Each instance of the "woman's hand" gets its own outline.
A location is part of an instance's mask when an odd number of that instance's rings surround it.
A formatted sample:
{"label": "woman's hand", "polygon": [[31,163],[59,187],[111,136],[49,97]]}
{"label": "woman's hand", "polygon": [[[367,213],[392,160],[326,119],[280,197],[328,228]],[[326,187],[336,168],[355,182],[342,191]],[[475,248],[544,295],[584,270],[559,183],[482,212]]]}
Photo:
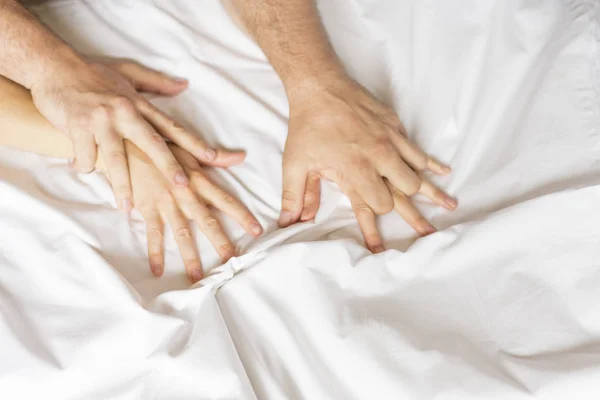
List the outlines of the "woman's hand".
{"label": "woman's hand", "polygon": [[183,168],[190,181],[189,187],[174,187],[154,165],[147,155],[131,142],[127,141],[125,143],[136,209],[140,211],[147,225],[148,252],[151,270],[155,276],[160,277],[164,270],[163,237],[163,223],[169,224],[178,245],[190,281],[197,282],[204,276],[199,256],[190,227],[190,219],[193,220],[213,245],[223,262],[236,255],[235,249],[210,209],[209,205],[216,207],[234,219],[252,236],[259,236],[263,230],[258,221],[241,202],[214,184],[205,174],[203,168],[191,154],[174,144],[169,144],[169,149]]}

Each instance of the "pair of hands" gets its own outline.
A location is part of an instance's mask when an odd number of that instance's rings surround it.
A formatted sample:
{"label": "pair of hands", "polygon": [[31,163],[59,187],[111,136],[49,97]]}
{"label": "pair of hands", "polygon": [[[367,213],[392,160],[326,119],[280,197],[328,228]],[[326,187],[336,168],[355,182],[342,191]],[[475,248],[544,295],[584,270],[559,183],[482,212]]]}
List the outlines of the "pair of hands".
{"label": "pair of hands", "polygon": [[[125,211],[130,211],[134,205],[141,213],[147,225],[148,251],[151,269],[155,276],[161,276],[164,270],[163,239],[164,222],[170,225],[185,265],[188,277],[193,283],[203,278],[203,270],[189,223],[192,219],[214,246],[223,262],[235,255],[235,249],[209,207],[220,209],[237,221],[250,235],[259,236],[263,230],[256,218],[236,199],[210,181],[203,170],[204,166],[227,167],[241,163],[245,158],[245,152],[212,148],[152,105],[138,92],[147,92],[165,95],[176,95],[187,87],[187,81],[175,79],[127,60],[106,59],[99,61],[87,61],[84,66],[57,71],[32,86],[31,93],[36,107],[52,125],[68,135],[73,145],[74,158],[73,166],[82,172],[89,172],[98,165],[108,175],[118,206]],[[98,152],[102,155],[102,163],[98,157]]]}
{"label": "pair of hands", "polygon": [[[128,212],[135,204],[147,222],[149,259],[153,273],[159,277],[164,269],[162,246],[164,221],[170,224],[186,266],[189,278],[194,282],[202,278],[202,268],[189,226],[189,219],[193,219],[215,247],[224,263],[235,254],[235,250],[209,209],[209,204],[232,216],[250,235],[259,236],[263,231],[255,217],[237,200],[213,184],[202,172],[203,166],[226,167],[242,163],[245,153],[212,148],[156,108],[137,92],[144,91],[167,95],[178,94],[187,87],[187,82],[173,79],[135,63],[121,60],[111,60],[100,63],[88,63],[87,67],[55,74],[32,87],[32,95],[37,108],[56,127],[69,135],[74,147],[74,166],[84,172],[93,170],[99,149],[103,156],[118,205]],[[426,169],[443,176],[451,170],[427,155],[407,139],[404,127],[392,109],[377,100],[361,86],[348,77],[336,76],[325,79],[325,84],[314,81],[301,85],[290,95],[290,122],[283,163],[282,209],[279,222],[281,227],[314,218],[320,205],[320,182],[321,178],[335,181],[350,199],[368,248],[374,252],[384,251],[384,245],[376,226],[375,217],[395,209],[421,236],[433,233],[435,229],[410,202],[410,196],[421,193],[442,207],[452,210],[458,205],[454,199],[417,174]],[[163,138],[171,139],[168,145]]]}

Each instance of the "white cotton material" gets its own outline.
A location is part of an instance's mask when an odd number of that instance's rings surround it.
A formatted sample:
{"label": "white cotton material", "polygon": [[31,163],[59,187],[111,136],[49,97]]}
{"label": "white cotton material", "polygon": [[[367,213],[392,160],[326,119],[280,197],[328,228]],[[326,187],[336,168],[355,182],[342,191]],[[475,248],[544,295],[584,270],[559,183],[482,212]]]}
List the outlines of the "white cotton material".
{"label": "white cotton material", "polygon": [[214,179],[241,199],[267,229],[262,238],[252,239],[228,217],[220,217],[242,255],[220,266],[216,252],[197,229],[197,241],[209,278],[190,288],[172,234],[166,233],[166,275],[154,279],[148,265],[144,222],[136,211],[130,218],[115,208],[110,186],[100,174],[76,174],[65,161],[0,148],[0,398],[62,400],[99,399],[449,399],[599,399],[600,390],[600,3],[595,0],[425,0],[322,0],[319,5],[330,39],[351,75],[395,109],[409,131],[409,137],[430,154],[453,167],[451,176],[429,178],[460,200],[459,208],[451,213],[416,197],[417,207],[440,231],[421,240],[394,212],[378,220],[388,251],[374,256],[366,250],[348,201],[333,184],[323,183],[322,205],[315,221],[277,229],[281,187],[281,158],[287,132],[288,106],[283,87],[259,48],[230,21],[218,0],[182,0],[58,0],[35,9],[44,21],[63,38],[86,54],[126,57],[191,81],[189,90],[175,98],[153,98],[155,104],[214,145],[248,150],[244,165],[211,172]]}

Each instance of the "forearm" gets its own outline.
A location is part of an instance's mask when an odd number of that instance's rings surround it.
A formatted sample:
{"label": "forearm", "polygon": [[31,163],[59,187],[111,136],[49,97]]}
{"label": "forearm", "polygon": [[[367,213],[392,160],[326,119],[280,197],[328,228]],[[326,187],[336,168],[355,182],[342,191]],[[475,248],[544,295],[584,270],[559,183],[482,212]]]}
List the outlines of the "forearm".
{"label": "forearm", "polygon": [[0,0],[0,48],[2,52],[0,56],[0,75],[8,78],[29,89],[42,78],[52,76],[55,72],[70,68],[77,68],[85,64],[82,58],[69,46],[51,32],[22,6],[15,0]]}
{"label": "forearm", "polygon": [[289,95],[299,89],[329,81],[345,74],[343,67],[332,48],[322,24],[314,0],[225,0],[226,7],[233,18],[243,25],[246,30],[261,47],[281,79]]}
{"label": "forearm", "polygon": [[[0,145],[54,157],[63,158],[73,158],[73,152],[71,142],[66,135],[54,127],[39,113],[34,104],[28,90],[21,86],[4,78],[0,77]],[[101,167],[101,157],[98,157],[97,167]]]}

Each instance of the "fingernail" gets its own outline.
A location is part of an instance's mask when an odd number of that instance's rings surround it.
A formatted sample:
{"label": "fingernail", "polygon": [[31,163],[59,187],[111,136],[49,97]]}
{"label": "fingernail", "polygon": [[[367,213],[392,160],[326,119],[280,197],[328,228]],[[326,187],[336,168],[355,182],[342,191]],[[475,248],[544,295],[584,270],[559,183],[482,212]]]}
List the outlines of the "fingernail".
{"label": "fingernail", "polygon": [[203,272],[201,269],[197,269],[193,271],[192,270],[191,276],[192,280],[194,283],[199,281],[203,279]]}
{"label": "fingernail", "polygon": [[450,173],[452,171],[450,167],[448,166],[444,166],[442,169],[442,171],[446,174]]}
{"label": "fingernail", "polygon": [[212,149],[213,148],[209,148],[205,150],[204,155],[205,159],[209,160],[213,160],[216,158],[217,154],[216,150]]}
{"label": "fingernail", "polygon": [[189,81],[186,78],[176,77],[175,76],[174,80],[179,83],[186,83]]}
{"label": "fingernail", "polygon": [[255,235],[257,236],[261,234],[263,231],[262,227],[257,223],[253,223],[250,227],[251,232]]}
{"label": "fingernail", "polygon": [[385,251],[385,249],[383,245],[376,245],[378,246],[374,246],[372,251],[374,252],[372,253],[380,253],[384,251]]}
{"label": "fingernail", "polygon": [[282,211],[279,220],[279,225],[282,227],[286,227],[293,223],[293,215],[291,212],[287,211]]}
{"label": "fingernail", "polygon": [[154,263],[152,262],[150,266],[151,268],[151,270],[154,276],[159,277],[163,274],[162,273],[163,268],[161,264]]}
{"label": "fingernail", "polygon": [[424,237],[432,234],[438,231],[431,225],[427,225],[429,226],[424,227],[421,232],[421,236]]}
{"label": "fingernail", "polygon": [[175,176],[175,182],[180,185],[184,186],[188,185],[188,180],[184,172],[180,171]]}
{"label": "fingernail", "polygon": [[122,201],[122,210],[128,213],[132,210],[133,206],[132,201],[128,198],[127,198]]}
{"label": "fingernail", "polygon": [[453,210],[457,208],[458,204],[457,200],[456,200],[452,198],[447,198],[445,201],[445,205],[451,210]]}

